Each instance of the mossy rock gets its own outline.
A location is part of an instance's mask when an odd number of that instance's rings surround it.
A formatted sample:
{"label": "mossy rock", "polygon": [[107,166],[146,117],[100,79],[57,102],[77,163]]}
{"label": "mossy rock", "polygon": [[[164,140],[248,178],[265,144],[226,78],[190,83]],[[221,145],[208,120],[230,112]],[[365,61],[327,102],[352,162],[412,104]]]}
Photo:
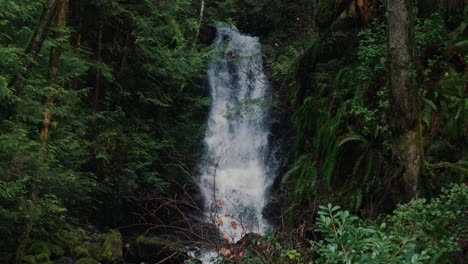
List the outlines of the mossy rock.
{"label": "mossy rock", "polygon": [[107,262],[115,262],[122,259],[123,253],[122,251],[123,245],[122,237],[119,231],[115,230],[111,230],[105,237],[105,240],[102,246],[101,254],[100,255],[100,259],[101,259]]}
{"label": "mossy rock", "polygon": [[184,246],[178,243],[156,237],[141,236],[136,239],[135,243],[130,252],[132,257],[140,261],[149,261],[156,256],[170,255],[176,252],[184,252]]}
{"label": "mossy rock", "polygon": [[46,255],[50,258],[51,257],[59,257],[64,256],[65,252],[60,246],[53,244],[49,242],[43,241],[37,240],[39,241],[34,241],[30,246],[27,251],[28,254],[35,255],[42,255],[42,254]]}
{"label": "mossy rock", "polygon": [[55,235],[52,239],[53,242],[61,248],[66,250],[69,251],[70,251],[75,247],[82,244],[76,239],[74,238],[67,238],[61,235]]}
{"label": "mossy rock", "polygon": [[75,261],[71,258],[69,257],[65,257],[66,256],[62,257],[58,258],[60,259],[54,260],[54,264],[73,264],[74,262]]}
{"label": "mossy rock", "polygon": [[50,260],[49,255],[46,254],[46,253],[43,253],[35,255],[35,259],[37,263],[42,264],[51,264],[52,262]]}
{"label": "mossy rock", "polygon": [[86,249],[87,247],[89,253],[89,257],[96,259],[99,259],[101,254],[101,245],[99,244],[94,243],[86,246]]}
{"label": "mossy rock", "polygon": [[26,264],[37,264],[35,257],[32,255],[27,255],[23,257],[21,263]]}
{"label": "mossy rock", "polygon": [[35,255],[45,255],[49,258],[51,256],[52,252],[51,247],[51,243],[45,241],[41,241],[37,240],[39,241],[34,241],[30,246],[27,251],[28,254]]}
{"label": "mossy rock", "polygon": [[88,249],[84,247],[80,246],[75,246],[71,251],[72,255],[77,258],[85,258],[90,256]]}
{"label": "mossy rock", "polygon": [[64,256],[65,252],[60,246],[54,244],[50,244],[51,254],[52,257],[59,257]]}
{"label": "mossy rock", "polygon": [[92,258],[83,258],[81,259],[80,259],[73,264],[100,264],[100,262]]}
{"label": "mossy rock", "polygon": [[182,244],[171,241],[156,237],[139,236],[135,242],[135,246],[149,246],[154,248],[157,247],[161,247],[168,248],[175,251],[184,250],[184,246]]}

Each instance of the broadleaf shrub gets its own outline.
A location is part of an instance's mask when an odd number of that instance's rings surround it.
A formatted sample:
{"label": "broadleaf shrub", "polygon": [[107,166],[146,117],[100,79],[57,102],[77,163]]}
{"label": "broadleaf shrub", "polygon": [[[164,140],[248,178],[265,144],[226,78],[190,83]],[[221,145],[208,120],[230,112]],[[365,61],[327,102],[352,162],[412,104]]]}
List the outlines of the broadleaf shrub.
{"label": "broadleaf shrub", "polygon": [[416,199],[407,204],[401,205],[392,214],[381,221],[371,222],[366,222],[351,214],[347,211],[340,210],[340,206],[321,206],[319,211],[315,230],[323,235],[323,239],[317,242],[312,242],[312,249],[320,255],[316,263],[451,263],[451,254],[459,250],[458,239],[467,239],[463,231],[467,229],[467,222],[466,217],[468,194],[466,186],[462,184],[453,186],[449,189],[444,189],[439,197],[435,198],[428,202],[424,199]]}

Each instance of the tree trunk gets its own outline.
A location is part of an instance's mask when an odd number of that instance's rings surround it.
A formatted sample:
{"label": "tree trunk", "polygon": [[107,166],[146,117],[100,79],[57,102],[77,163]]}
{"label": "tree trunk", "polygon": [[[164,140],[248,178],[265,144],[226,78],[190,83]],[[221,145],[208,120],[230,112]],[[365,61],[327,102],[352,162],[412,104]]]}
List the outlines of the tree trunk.
{"label": "tree trunk", "polygon": [[[84,8],[82,2],[81,4],[81,0],[77,0],[76,2],[78,18],[78,26],[76,34],[76,38],[75,47],[78,51],[81,47],[82,38],[83,24]],[[73,90],[78,90],[79,82],[80,82],[79,77],[75,77],[73,81],[73,85],[72,86]]]}
{"label": "tree trunk", "polygon": [[[59,0],[57,23],[58,30],[55,36],[57,42],[56,46],[52,48],[50,56],[50,63],[49,74],[51,89],[52,89],[57,85],[58,77],[58,73],[61,51],[61,42],[63,42],[64,36],[63,30],[66,26],[66,18],[68,7],[68,0]],[[46,144],[51,123],[52,115],[51,111],[54,104],[52,92],[46,97],[45,106],[46,109],[43,115],[42,125],[40,131],[41,154],[40,158],[42,163],[46,163]],[[19,238],[19,245],[16,254],[16,263],[22,263],[22,259],[24,255],[25,248],[28,242],[33,226],[33,221],[31,218],[27,221],[25,229]],[[30,212],[32,213],[35,211],[37,203],[39,199],[40,191],[40,187],[36,184],[32,182],[31,191],[31,195]]]}
{"label": "tree trunk", "polygon": [[[101,69],[96,69],[95,82],[94,96],[93,103],[94,109],[97,113],[98,109],[98,103],[100,91]],[[97,62],[99,65],[102,61],[102,49],[103,29],[103,23],[101,22],[100,21],[98,35],[97,57]]]}
{"label": "tree trunk", "polygon": [[123,75],[125,68],[127,65],[128,57],[129,53],[128,51],[131,47],[132,40],[131,36],[132,32],[132,23],[131,21],[127,21],[128,25],[127,32],[125,38],[124,49],[123,49],[121,61],[118,74],[117,75],[118,79],[121,79]]}
{"label": "tree trunk", "polygon": [[396,141],[394,154],[400,163],[403,169],[402,181],[406,195],[410,198],[417,198],[419,195],[419,181],[423,155],[419,121],[419,111],[417,95],[413,83],[414,83],[415,69],[413,63],[413,20],[412,15],[413,5],[412,0],[393,0],[387,1],[390,66],[391,93],[393,101],[393,111],[394,117],[392,121],[392,127]]}
{"label": "tree trunk", "polygon": [[199,36],[200,30],[202,24],[204,13],[205,5],[205,1],[203,0],[201,0],[201,3],[199,17],[198,25],[196,33],[194,40],[194,45],[195,45],[197,41]]}
{"label": "tree trunk", "polygon": [[[49,0],[44,8],[35,31],[32,36],[30,40],[25,48],[25,53],[28,54],[28,52],[32,60],[36,58],[41,49],[42,45],[48,34],[52,20],[54,16],[59,0]],[[17,73],[12,79],[8,85],[15,87],[20,90],[23,83],[24,78],[23,73]],[[25,69],[24,73],[28,73],[30,71],[33,64],[31,60],[28,60],[25,64]]]}
{"label": "tree trunk", "polygon": [[[52,90],[57,86],[58,78],[58,73],[60,62],[60,58],[62,50],[62,45],[65,36],[63,32],[66,26],[67,15],[68,7],[68,0],[60,0],[59,9],[58,7],[57,24],[58,30],[55,35],[56,46],[52,48],[50,56],[49,74],[50,84]],[[45,104],[46,109],[44,114],[42,127],[40,133],[40,141],[44,146],[47,140],[50,126],[52,119],[52,114],[51,112],[54,102],[52,91],[47,97]]]}

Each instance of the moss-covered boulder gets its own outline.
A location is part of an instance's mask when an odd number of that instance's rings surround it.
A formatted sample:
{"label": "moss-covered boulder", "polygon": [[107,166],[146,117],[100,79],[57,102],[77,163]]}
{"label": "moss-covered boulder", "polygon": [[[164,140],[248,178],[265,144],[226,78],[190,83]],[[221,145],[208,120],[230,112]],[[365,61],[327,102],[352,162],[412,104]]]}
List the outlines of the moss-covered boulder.
{"label": "moss-covered boulder", "polygon": [[43,241],[37,240],[39,241],[34,241],[29,247],[27,251],[28,254],[38,256],[36,255],[46,256],[49,258],[57,258],[63,256],[66,252],[59,246],[49,242]]}
{"label": "moss-covered boulder", "polygon": [[65,252],[60,246],[54,244],[50,244],[51,255],[52,257],[57,258],[62,256],[66,253]]}
{"label": "moss-covered boulder", "polygon": [[160,238],[154,237],[141,236],[136,239],[134,245],[130,249],[129,253],[128,258],[135,262],[151,261],[157,258],[159,259],[164,257],[173,256],[172,258],[177,259],[181,264],[187,258],[184,254],[185,248],[182,244]]}
{"label": "moss-covered boulder", "polygon": [[27,251],[28,254],[35,255],[45,255],[48,257],[50,257],[52,253],[51,247],[51,243],[44,241],[34,241],[29,247]]}
{"label": "moss-covered boulder", "polygon": [[74,262],[75,261],[72,258],[68,257],[63,256],[65,257],[61,257],[56,260],[54,260],[54,264],[73,264]]}
{"label": "moss-covered boulder", "polygon": [[37,264],[37,263],[34,256],[32,255],[27,255],[23,257],[21,263],[24,264]]}
{"label": "moss-covered boulder", "polygon": [[100,256],[100,259],[107,262],[116,262],[122,259],[123,254],[122,250],[123,246],[122,237],[119,231],[115,230],[111,230],[105,237]]}
{"label": "moss-covered boulder", "polygon": [[90,258],[84,258],[80,259],[73,264],[100,264],[100,262],[94,259]]}
{"label": "moss-covered boulder", "polygon": [[43,253],[35,255],[35,259],[38,264],[52,264],[52,262],[50,260],[49,255],[46,254],[46,253]]}
{"label": "moss-covered boulder", "polygon": [[88,249],[82,246],[76,246],[71,250],[72,256],[79,259],[80,258],[86,258],[90,256]]}
{"label": "moss-covered boulder", "polygon": [[102,250],[101,245],[100,243],[93,243],[86,246],[86,249],[87,247],[89,253],[89,257],[96,259],[100,259],[101,251]]}

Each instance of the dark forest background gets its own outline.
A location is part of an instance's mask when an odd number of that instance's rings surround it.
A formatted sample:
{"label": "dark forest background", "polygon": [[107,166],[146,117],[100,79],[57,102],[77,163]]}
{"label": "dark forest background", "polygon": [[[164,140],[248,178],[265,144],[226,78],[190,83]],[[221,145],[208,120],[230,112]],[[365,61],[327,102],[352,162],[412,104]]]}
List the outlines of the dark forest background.
{"label": "dark forest background", "polygon": [[[244,263],[461,263],[467,258],[467,204],[466,177],[468,173],[467,147],[468,111],[466,64],[468,9],[462,0],[398,0],[385,2],[378,0],[159,0],[0,0],[0,263],[141,263],[182,263],[189,260],[185,246],[209,241],[215,248],[230,249],[225,261]],[[201,214],[200,198],[197,192],[197,165],[204,160],[202,143],[210,101],[205,80],[205,70],[210,62],[216,21],[234,25],[242,32],[261,37],[265,67],[273,89],[271,141],[282,151],[277,154],[281,164],[265,214],[275,227],[269,234],[235,245],[204,237],[205,228],[194,224]]]}

